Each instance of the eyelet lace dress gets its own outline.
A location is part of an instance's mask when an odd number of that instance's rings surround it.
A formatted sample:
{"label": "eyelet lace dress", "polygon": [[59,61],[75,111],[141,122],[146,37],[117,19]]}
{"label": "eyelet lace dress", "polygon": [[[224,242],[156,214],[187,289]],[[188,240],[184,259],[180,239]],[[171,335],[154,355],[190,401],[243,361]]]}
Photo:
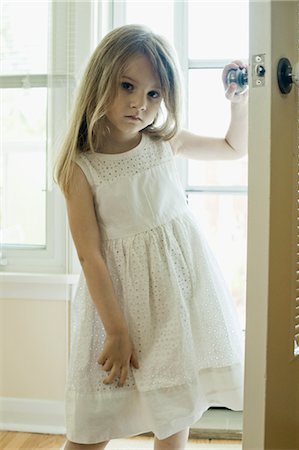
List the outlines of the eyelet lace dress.
{"label": "eyelet lace dress", "polygon": [[210,406],[222,406],[241,411],[243,404],[243,346],[240,326],[234,306],[216,261],[199,226],[188,207],[183,189],[180,183],[172,150],[168,142],[158,142],[143,134],[140,144],[133,149],[121,154],[86,153],[78,155],[76,161],[84,173],[92,189],[96,213],[101,235],[102,253],[110,273],[115,293],[126,320],[139,362],[140,369],[131,368],[124,387],[118,387],[118,380],[109,386],[102,383],[106,375],[97,362],[105,341],[105,331],[89,293],[83,273],[81,273],[76,295],[71,306],[71,348],[66,389],[66,416],[67,436],[70,441],[84,444],[131,436],[151,431],[161,440],[195,423]]}

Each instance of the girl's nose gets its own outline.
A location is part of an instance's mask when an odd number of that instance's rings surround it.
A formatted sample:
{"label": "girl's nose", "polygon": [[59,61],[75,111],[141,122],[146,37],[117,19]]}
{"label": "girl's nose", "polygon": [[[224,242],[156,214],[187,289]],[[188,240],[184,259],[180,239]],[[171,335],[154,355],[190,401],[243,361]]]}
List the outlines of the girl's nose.
{"label": "girl's nose", "polygon": [[130,100],[130,106],[131,108],[135,108],[142,111],[146,110],[146,96],[142,94],[138,94],[136,93]]}

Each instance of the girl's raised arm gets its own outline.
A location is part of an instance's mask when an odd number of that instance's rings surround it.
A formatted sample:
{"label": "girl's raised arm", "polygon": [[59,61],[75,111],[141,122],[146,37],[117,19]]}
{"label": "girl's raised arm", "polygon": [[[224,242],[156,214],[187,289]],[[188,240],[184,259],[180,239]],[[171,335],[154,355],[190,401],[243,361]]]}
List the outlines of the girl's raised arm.
{"label": "girl's raised arm", "polygon": [[236,61],[224,67],[222,77],[223,83],[226,91],[225,95],[231,102],[231,118],[229,127],[225,137],[220,138],[200,136],[185,130],[179,131],[170,142],[173,150],[176,155],[191,159],[206,160],[229,160],[241,158],[247,153],[248,127],[248,90],[241,94],[235,95],[237,87],[234,83],[228,86],[226,82],[226,78],[227,74],[230,69],[242,68],[246,66],[240,61]]}
{"label": "girl's raised arm", "polygon": [[120,377],[120,385],[123,385],[127,375],[130,360],[136,369],[139,366],[132,347],[127,326],[119,304],[115,296],[111,278],[101,253],[101,243],[100,232],[94,208],[92,192],[84,174],[78,165],[74,164],[69,193],[66,198],[70,230],[76,247],[79,259],[83,269],[90,294],[106,331],[106,339],[103,351],[99,359],[99,363],[103,365],[104,370],[111,371],[110,375],[106,379],[106,383],[111,383],[117,375]]}

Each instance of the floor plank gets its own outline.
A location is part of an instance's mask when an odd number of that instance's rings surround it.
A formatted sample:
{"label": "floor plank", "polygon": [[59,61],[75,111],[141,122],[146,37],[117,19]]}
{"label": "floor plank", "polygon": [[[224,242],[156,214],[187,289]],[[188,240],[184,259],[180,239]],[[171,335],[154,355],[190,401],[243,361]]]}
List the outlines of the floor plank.
{"label": "floor plank", "polygon": [[65,436],[59,435],[50,435],[34,433],[10,432],[0,432],[0,450],[41,450],[43,449],[60,450],[64,444],[65,440]]}

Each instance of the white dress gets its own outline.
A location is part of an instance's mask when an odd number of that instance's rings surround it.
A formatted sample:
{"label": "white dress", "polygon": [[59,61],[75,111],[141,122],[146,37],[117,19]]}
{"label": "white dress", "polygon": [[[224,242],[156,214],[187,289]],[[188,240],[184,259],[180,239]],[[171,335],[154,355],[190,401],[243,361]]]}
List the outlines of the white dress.
{"label": "white dress", "polygon": [[105,338],[105,331],[88,290],[82,273],[71,311],[71,349],[66,390],[66,414],[67,436],[69,440],[84,444],[131,436],[151,431],[161,440],[195,423],[210,406],[223,406],[235,410],[242,410],[243,374],[243,348],[240,326],[234,306],[216,262],[201,231],[186,202],[186,198],[177,173],[174,155],[168,142],[157,142],[143,134],[140,144],[132,150],[119,154],[84,153],[79,155],[76,161],[85,174],[91,186],[102,239],[102,251],[139,360],[140,369],[131,368],[125,385],[119,388],[116,381],[111,385],[104,385],[102,381],[107,375],[97,363]]}

